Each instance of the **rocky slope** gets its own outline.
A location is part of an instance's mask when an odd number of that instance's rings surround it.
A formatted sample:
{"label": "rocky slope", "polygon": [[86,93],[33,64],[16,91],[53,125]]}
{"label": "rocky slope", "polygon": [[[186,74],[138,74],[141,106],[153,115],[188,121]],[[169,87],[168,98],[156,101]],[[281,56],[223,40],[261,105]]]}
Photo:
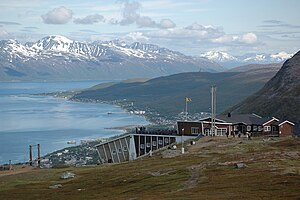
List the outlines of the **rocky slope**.
{"label": "rocky slope", "polygon": [[204,71],[215,72],[224,70],[221,66],[205,58],[198,58],[187,56],[175,51],[149,44],[135,43],[128,45],[118,40],[114,41],[102,42],[99,41],[90,43],[74,41],[62,36],[48,36],[34,43],[27,43],[24,45],[14,40],[6,40],[0,41],[0,81],[23,80],[62,80],[97,79],[123,79],[141,77],[154,77],[173,74],[182,72],[199,71]]}

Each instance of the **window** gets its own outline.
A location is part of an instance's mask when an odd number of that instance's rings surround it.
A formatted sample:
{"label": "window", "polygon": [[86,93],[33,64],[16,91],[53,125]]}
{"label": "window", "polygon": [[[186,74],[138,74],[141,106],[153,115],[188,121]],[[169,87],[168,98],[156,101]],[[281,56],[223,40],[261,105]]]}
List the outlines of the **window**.
{"label": "window", "polygon": [[123,148],[124,153],[125,152],[127,151],[127,147],[125,145]]}
{"label": "window", "polygon": [[257,126],[253,126],[253,130],[254,132],[257,131]]}
{"label": "window", "polygon": [[149,144],[148,142],[146,145],[147,148],[150,148],[151,146],[150,142]]}
{"label": "window", "polygon": [[220,128],[218,129],[217,130],[217,135],[222,136],[226,134],[227,130],[227,128]]}
{"label": "window", "polygon": [[163,143],[163,140],[159,140],[158,143],[160,145],[164,144]]}
{"label": "window", "polygon": [[120,147],[118,150],[118,153],[122,153],[122,149]]}
{"label": "window", "polygon": [[199,133],[199,128],[197,127],[191,127],[191,134],[195,134],[198,135]]}
{"label": "window", "polygon": [[208,129],[205,129],[205,135],[209,135],[210,133],[210,129],[206,128]]}
{"label": "window", "polygon": [[140,144],[140,149],[144,149],[145,147],[145,145],[144,144]]}
{"label": "window", "polygon": [[168,144],[169,142],[169,138],[165,138],[165,143]]}
{"label": "window", "polygon": [[271,131],[271,126],[264,126],[264,131],[266,132]]}
{"label": "window", "polygon": [[156,140],[155,142],[154,140],[152,143],[153,146],[156,146],[157,144]]}
{"label": "window", "polygon": [[262,129],[263,131],[262,126],[258,126],[258,131],[262,131]]}
{"label": "window", "polygon": [[272,126],[272,131],[277,131],[277,127],[276,126]]}
{"label": "window", "polygon": [[249,125],[248,124],[247,129],[248,132],[251,131],[251,126]]}
{"label": "window", "polygon": [[114,149],[112,152],[113,155],[116,155],[116,151]]}
{"label": "window", "polygon": [[238,131],[238,125],[234,125],[234,131]]}

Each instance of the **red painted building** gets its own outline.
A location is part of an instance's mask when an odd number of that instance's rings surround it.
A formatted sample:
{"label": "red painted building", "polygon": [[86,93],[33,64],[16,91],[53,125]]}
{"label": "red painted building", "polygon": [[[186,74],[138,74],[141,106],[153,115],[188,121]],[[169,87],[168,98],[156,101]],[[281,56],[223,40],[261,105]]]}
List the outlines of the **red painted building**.
{"label": "red painted building", "polygon": [[292,122],[285,120],[286,121],[281,121],[274,117],[270,118],[263,118],[255,114],[239,114],[235,115],[230,113],[227,115],[220,115],[216,117],[215,124],[215,131],[213,134],[211,131],[211,118],[205,118],[198,121],[177,121],[178,131],[179,136],[182,134],[188,136],[203,135],[207,136],[211,135],[218,136],[240,136],[244,135],[259,136],[276,136],[274,137],[283,136],[292,136],[294,124]]}

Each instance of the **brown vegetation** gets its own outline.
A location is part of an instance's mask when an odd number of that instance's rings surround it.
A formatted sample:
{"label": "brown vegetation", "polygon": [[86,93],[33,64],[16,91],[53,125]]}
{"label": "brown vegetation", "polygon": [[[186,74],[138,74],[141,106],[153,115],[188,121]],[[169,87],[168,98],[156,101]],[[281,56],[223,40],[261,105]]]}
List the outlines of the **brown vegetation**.
{"label": "brown vegetation", "polygon": [[[160,152],[151,157],[121,164],[77,168],[40,170],[33,170],[26,173],[0,177],[0,199],[101,199],[217,199],[296,199],[300,197],[300,140],[291,138],[278,138],[270,139],[256,138],[249,140],[242,138],[202,138],[196,142],[196,145],[186,146],[187,153],[183,155],[177,154],[173,157],[164,158],[163,153]],[[61,181],[60,176],[64,171],[70,171],[76,174],[75,178]],[[49,189],[49,185],[62,184],[62,188],[54,189]],[[235,167],[235,163],[244,163],[246,167],[239,169]]]}

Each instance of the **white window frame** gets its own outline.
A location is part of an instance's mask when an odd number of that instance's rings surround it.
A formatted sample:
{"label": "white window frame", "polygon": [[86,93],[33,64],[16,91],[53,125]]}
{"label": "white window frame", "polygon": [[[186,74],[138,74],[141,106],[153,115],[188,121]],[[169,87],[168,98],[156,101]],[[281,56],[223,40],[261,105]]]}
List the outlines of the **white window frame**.
{"label": "white window frame", "polygon": [[222,136],[226,134],[227,130],[227,128],[217,128],[216,133],[216,135]]}
{"label": "white window frame", "polygon": [[199,127],[191,127],[191,134],[193,135],[197,135],[201,132],[200,131]]}
{"label": "white window frame", "polygon": [[169,142],[169,138],[165,138],[165,143],[168,144]]}
{"label": "white window frame", "polygon": [[125,152],[127,151],[127,147],[125,145],[123,148],[124,153]]}
{"label": "white window frame", "polygon": [[207,135],[207,136],[211,134],[211,130],[209,129],[205,129],[205,135]]}
{"label": "white window frame", "polygon": [[253,132],[255,132],[259,129],[258,128],[255,124],[253,127]]}
{"label": "white window frame", "polygon": [[145,145],[144,144],[140,144],[140,149],[145,149]]}
{"label": "white window frame", "polygon": [[157,146],[157,141],[153,141],[152,144],[153,146]]}
{"label": "white window frame", "polygon": [[264,132],[268,132],[271,131],[271,126],[264,126]]}
{"label": "white window frame", "polygon": [[251,130],[251,125],[248,125],[247,127],[247,131],[250,132]]}

